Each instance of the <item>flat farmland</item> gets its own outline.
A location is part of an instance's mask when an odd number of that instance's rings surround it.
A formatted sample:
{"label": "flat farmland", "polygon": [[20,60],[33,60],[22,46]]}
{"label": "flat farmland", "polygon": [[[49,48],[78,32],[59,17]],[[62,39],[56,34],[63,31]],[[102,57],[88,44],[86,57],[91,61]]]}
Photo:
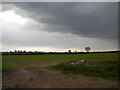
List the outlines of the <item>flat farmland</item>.
{"label": "flat farmland", "polygon": [[[118,61],[118,53],[100,53],[96,54],[70,54],[54,55],[6,55],[2,56],[3,69],[4,68],[13,68],[17,67],[19,68],[23,66],[20,64],[29,63],[36,63],[34,62],[38,63],[42,63],[45,62],[43,63],[52,62],[65,62],[74,61],[85,60],[93,62],[106,61]],[[24,66],[27,67],[27,65]],[[32,65],[31,66],[32,68]]]}
{"label": "flat farmland", "polygon": [[[15,87],[22,88],[26,87],[29,88],[33,87],[36,88],[61,88],[96,88],[103,87],[101,88],[109,87],[113,87],[111,88],[117,87],[117,82],[118,60],[118,53],[95,53],[93,54],[63,54],[39,55],[4,55],[2,56],[3,84],[3,88],[17,88]],[[72,61],[78,61],[81,60],[86,60],[87,62],[96,63],[100,63],[99,66],[75,66],[71,66],[69,63]],[[32,80],[32,86],[30,83]],[[88,81],[89,81],[87,84],[85,83]],[[9,83],[11,82],[16,82],[14,83]],[[19,83],[20,80],[22,83]],[[21,81],[22,79],[25,81]],[[56,86],[56,82],[58,83]],[[43,82],[40,81],[43,80]],[[83,84],[84,82],[84,86]]]}

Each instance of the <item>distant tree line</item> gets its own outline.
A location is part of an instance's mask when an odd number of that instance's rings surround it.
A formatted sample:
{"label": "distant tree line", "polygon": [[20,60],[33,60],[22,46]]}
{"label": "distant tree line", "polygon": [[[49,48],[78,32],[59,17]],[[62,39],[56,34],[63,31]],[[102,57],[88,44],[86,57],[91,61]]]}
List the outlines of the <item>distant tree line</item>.
{"label": "distant tree line", "polygon": [[35,52],[31,51],[26,52],[28,51],[13,51],[15,52],[10,51],[8,52],[1,52],[1,55],[40,55],[53,54],[88,54],[101,53],[116,53],[120,52],[120,51],[105,51],[99,52],[101,51],[97,52],[88,52],[90,53],[86,52],[70,52],[72,51],[66,52],[43,52],[33,51]]}

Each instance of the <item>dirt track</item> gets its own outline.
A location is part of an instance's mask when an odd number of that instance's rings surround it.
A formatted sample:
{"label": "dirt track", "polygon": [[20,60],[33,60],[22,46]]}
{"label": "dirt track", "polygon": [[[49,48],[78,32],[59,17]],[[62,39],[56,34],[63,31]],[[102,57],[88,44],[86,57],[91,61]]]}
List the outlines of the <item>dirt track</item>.
{"label": "dirt track", "polygon": [[35,69],[15,69],[11,70],[11,74],[7,75],[8,76],[3,77],[3,88],[113,88],[117,87],[117,81],[112,81],[99,78],[92,77],[88,77],[81,75],[65,75],[60,72],[61,71],[50,70],[37,68]]}

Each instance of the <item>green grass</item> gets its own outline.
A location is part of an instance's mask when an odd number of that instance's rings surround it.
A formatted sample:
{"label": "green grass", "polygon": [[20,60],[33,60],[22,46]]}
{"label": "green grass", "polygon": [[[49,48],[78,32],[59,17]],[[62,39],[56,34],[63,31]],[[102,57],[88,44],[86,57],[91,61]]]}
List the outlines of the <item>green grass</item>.
{"label": "green grass", "polygon": [[72,65],[69,63],[61,63],[53,66],[49,66],[47,67],[48,69],[61,70],[63,73],[68,74],[81,74],[85,75],[90,76],[100,77],[108,79],[114,79],[118,78],[118,62],[116,61],[114,61],[110,60],[112,61],[104,61],[106,62],[102,61],[96,62],[99,63],[99,66],[95,65],[90,66],[84,65]]}
{"label": "green grass", "polygon": [[21,66],[19,65],[20,63],[31,62],[45,62],[53,60],[60,60],[62,62],[77,61],[83,59],[89,61],[95,62],[104,61],[111,61],[109,60],[117,61],[118,59],[118,54],[116,53],[101,53],[97,54],[71,54],[55,55],[10,55],[2,56],[3,69],[5,67],[11,68],[12,66],[13,68],[18,66],[19,67]]}
{"label": "green grass", "polygon": [[35,61],[41,61],[56,60],[61,60],[65,61],[78,60],[83,59],[91,61],[107,60],[117,60],[118,58],[118,54],[116,53],[99,53],[97,54],[69,54],[55,55],[6,55],[2,56],[3,62],[6,61],[20,62]]}
{"label": "green grass", "polygon": [[[95,76],[106,78],[112,78],[112,77],[116,78],[117,76],[117,70],[118,66],[116,65],[118,65],[117,60],[118,62],[118,53],[98,53],[96,54],[70,54],[54,55],[3,55],[2,58],[2,64],[3,62],[2,66],[3,72],[7,72],[8,69],[15,68],[40,68],[40,65],[39,67],[34,65],[34,66],[21,65],[22,63],[31,62],[45,62],[55,60],[53,61],[57,60],[55,61],[61,61],[62,63],[52,67],[54,69],[61,70],[65,73],[80,74],[82,74],[92,76],[90,75]],[[92,67],[86,66],[72,66],[68,64],[71,61],[77,61],[82,60],[80,59],[86,60],[90,62],[94,62],[101,63],[101,66],[96,66]]]}
{"label": "green grass", "polygon": [[105,61],[114,60],[118,60],[118,54],[116,53],[101,53],[97,54],[68,54],[64,55],[66,54],[60,55],[10,55],[2,56],[3,68],[6,67],[10,68],[11,67],[15,67],[13,66],[17,67],[16,66],[20,67],[19,63],[20,65],[20,63],[31,62],[45,62],[53,60],[57,60],[63,62],[75,61],[83,59],[86,60],[94,62],[99,61]]}

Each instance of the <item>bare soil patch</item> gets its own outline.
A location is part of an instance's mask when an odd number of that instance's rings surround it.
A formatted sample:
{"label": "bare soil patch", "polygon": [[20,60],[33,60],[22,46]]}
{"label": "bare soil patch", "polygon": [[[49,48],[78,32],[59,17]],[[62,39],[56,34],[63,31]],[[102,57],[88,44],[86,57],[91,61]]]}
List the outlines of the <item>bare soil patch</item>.
{"label": "bare soil patch", "polygon": [[60,71],[44,69],[42,68],[32,68],[30,69],[12,69],[10,74],[4,77],[3,78],[3,88],[117,88],[118,86],[118,82],[116,81],[106,80],[101,78],[89,77],[81,75],[65,75],[60,72]]}

